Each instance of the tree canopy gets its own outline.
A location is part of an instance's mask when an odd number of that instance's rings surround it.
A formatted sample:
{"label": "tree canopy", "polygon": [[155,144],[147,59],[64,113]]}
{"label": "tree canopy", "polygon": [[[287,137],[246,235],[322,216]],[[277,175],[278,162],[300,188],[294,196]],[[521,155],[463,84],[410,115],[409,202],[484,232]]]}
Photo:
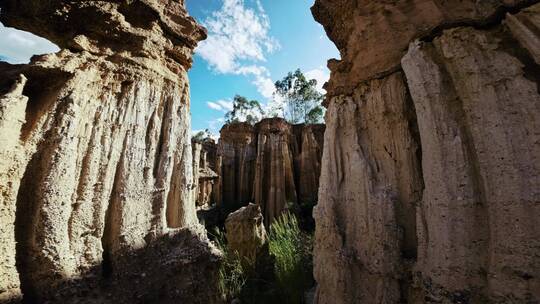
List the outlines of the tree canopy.
{"label": "tree canopy", "polygon": [[296,124],[302,123],[311,124],[321,123],[323,120],[324,110],[321,104],[324,97],[317,89],[317,81],[314,79],[308,80],[301,70],[297,69],[296,71],[290,72],[281,80],[275,83],[274,101],[268,104],[265,112],[260,103],[256,100],[248,100],[245,96],[237,95],[233,98],[232,110],[226,113],[225,118],[225,123],[229,124],[237,122],[246,122],[253,125],[265,117],[284,117],[289,123]]}
{"label": "tree canopy", "polygon": [[211,137],[211,134],[209,130],[207,129],[200,131],[195,134],[192,136],[192,140],[196,141],[197,142],[201,142],[210,137]]}
{"label": "tree canopy", "polygon": [[257,100],[252,100],[250,101],[246,98],[239,95],[235,95],[233,102],[233,109],[225,115],[226,123],[228,124],[236,122],[246,122],[252,124],[252,125],[256,123],[264,116],[264,112],[260,104]]}
{"label": "tree canopy", "polygon": [[295,124],[304,122],[310,124],[318,123],[322,121],[324,111],[321,105],[324,95],[318,92],[316,87],[318,82],[314,79],[308,80],[301,70],[299,68],[294,72],[290,72],[281,80],[275,83],[277,97],[282,98],[287,107],[277,107],[273,110],[277,112],[282,111],[285,118],[291,123]]}

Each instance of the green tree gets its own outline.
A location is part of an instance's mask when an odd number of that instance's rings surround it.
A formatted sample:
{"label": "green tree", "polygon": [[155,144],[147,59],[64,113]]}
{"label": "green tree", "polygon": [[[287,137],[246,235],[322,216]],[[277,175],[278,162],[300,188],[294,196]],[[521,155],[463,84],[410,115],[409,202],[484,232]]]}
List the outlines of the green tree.
{"label": "green tree", "polygon": [[303,122],[308,123],[317,123],[321,121],[323,113],[321,105],[324,95],[318,92],[316,88],[318,82],[314,79],[308,80],[299,68],[298,69],[294,73],[289,71],[288,75],[281,80],[275,83],[276,90],[275,94],[283,99],[287,106],[284,115],[289,122],[294,124]]}
{"label": "green tree", "polygon": [[264,113],[260,104],[257,100],[252,100],[250,101],[246,98],[239,95],[235,95],[233,102],[233,109],[225,115],[227,125],[228,124],[238,122],[246,122],[252,124],[252,125],[256,123],[263,117]]}
{"label": "green tree", "polygon": [[205,139],[210,137],[210,133],[208,129],[205,129],[205,130],[197,132],[194,136],[193,134],[192,140],[196,141],[197,142],[201,142]]}
{"label": "green tree", "polygon": [[315,124],[320,123],[323,121],[324,111],[322,106],[318,105],[317,105],[309,111],[305,119],[305,122],[308,124]]}

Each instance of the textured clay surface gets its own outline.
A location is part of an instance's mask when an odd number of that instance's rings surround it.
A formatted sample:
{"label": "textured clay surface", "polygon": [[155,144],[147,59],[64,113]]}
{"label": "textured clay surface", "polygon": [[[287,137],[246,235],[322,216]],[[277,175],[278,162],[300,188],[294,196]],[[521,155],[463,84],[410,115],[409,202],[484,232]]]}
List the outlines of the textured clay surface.
{"label": "textured clay surface", "polygon": [[[199,230],[193,202],[192,152],[190,139],[189,88],[186,70],[190,67],[192,51],[198,41],[205,38],[205,31],[186,13],[183,1],[149,0],[133,2],[107,1],[7,1],[0,2],[2,24],[45,36],[63,49],[58,53],[34,57],[29,65],[0,64],[0,259],[0,302],[21,298],[38,303],[47,301],[68,303],[88,288],[110,278],[114,282],[104,288],[104,294],[118,294],[128,286],[132,289],[159,282],[157,278],[147,277],[145,283],[125,277],[120,278],[122,273],[134,273],[134,266],[126,262],[126,256],[153,257],[154,268],[178,278],[166,284],[179,292],[167,295],[181,301],[206,303],[212,300],[212,279],[196,287],[204,272],[190,271],[189,262],[197,263],[201,267],[217,267],[216,254]],[[167,245],[171,251],[192,251],[194,260],[181,261],[154,251],[165,236],[176,240],[175,233],[186,236]],[[133,303],[136,293],[94,302]],[[146,290],[146,301],[158,301],[160,290]],[[188,263],[178,269],[177,263]],[[90,297],[82,302],[93,303]]]}
{"label": "textured clay surface", "polygon": [[232,250],[238,252],[239,256],[245,258],[250,264],[254,265],[257,257],[261,252],[263,247],[266,242],[267,237],[260,206],[254,204],[250,204],[247,206],[241,208],[228,216],[225,223],[227,242],[228,247]]}
{"label": "textured clay surface", "polygon": [[225,126],[221,131],[221,135],[218,146],[217,171],[220,175],[220,181],[215,191],[221,193],[221,202],[228,208],[233,210],[252,202],[261,206],[265,224],[268,225],[278,216],[292,204],[303,203],[313,203],[317,201],[317,192],[321,167],[320,162],[322,155],[324,125],[292,125],[280,118],[264,119],[254,126],[244,123],[236,123]]}
{"label": "textured clay surface", "polygon": [[219,177],[215,171],[215,158],[217,146],[213,140],[209,138],[201,142],[192,141],[193,159],[193,174],[195,199],[196,207],[207,207],[215,203],[214,185],[219,178]]}
{"label": "textured clay surface", "polygon": [[329,62],[332,74],[328,89],[325,142],[319,193],[319,204],[316,208],[315,275],[318,285],[316,303],[536,303],[540,301],[540,159],[540,111],[538,42],[540,37],[540,5],[533,5],[533,1],[337,1],[317,0],[313,12],[341,51],[342,60]]}

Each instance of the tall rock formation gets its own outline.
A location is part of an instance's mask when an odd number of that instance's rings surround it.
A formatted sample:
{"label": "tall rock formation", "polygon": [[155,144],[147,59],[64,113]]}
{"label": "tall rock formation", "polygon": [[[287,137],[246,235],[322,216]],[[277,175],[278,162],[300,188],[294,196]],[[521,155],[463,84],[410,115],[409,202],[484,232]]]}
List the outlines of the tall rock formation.
{"label": "tall rock formation", "polygon": [[218,201],[226,210],[234,211],[240,207],[246,205],[253,200],[253,182],[255,175],[255,163],[257,155],[256,140],[256,134],[253,126],[247,123],[232,123],[224,126],[220,132],[220,139],[218,144],[217,171],[220,176],[220,179],[216,190],[220,193]]}
{"label": "tall rock formation", "polygon": [[216,158],[217,146],[212,138],[208,138],[199,142],[192,140],[193,154],[193,167],[194,177],[193,181],[195,188],[195,194],[194,192],[196,206],[199,207],[214,205],[215,201],[214,184],[218,181],[219,177],[215,171],[216,167]]}
{"label": "tall rock formation", "polygon": [[294,154],[294,161],[295,183],[297,186],[297,199],[299,203],[306,204],[316,204],[318,197],[319,180],[321,169],[321,161],[323,149],[325,126],[321,124],[307,125],[302,124],[293,126],[293,131],[296,141],[296,150]]}
{"label": "tall rock formation", "polygon": [[[197,278],[205,273],[192,271],[195,258],[200,267],[215,267],[216,256],[199,232],[192,196],[192,158],[190,138],[189,88],[186,70],[190,67],[193,48],[207,34],[186,12],[183,1],[157,0],[129,1],[25,1],[5,0],[0,3],[0,21],[5,25],[32,32],[51,40],[62,49],[58,53],[34,57],[29,65],[0,64],[0,278],[0,302],[20,298],[21,291],[29,302],[74,302],[73,297],[81,297],[89,303],[95,297],[85,298],[87,292],[113,296],[96,302],[132,303],[143,298],[150,301],[212,302],[213,295],[206,280]],[[174,282],[161,282],[152,274],[176,277]],[[151,272],[136,272],[142,258]],[[175,236],[176,228],[189,228]],[[126,293],[126,285],[137,292]],[[165,249],[177,255],[162,254]],[[104,285],[99,280],[110,280]]]}
{"label": "tall rock formation", "polygon": [[540,301],[540,227],[536,223],[540,215],[540,129],[539,56],[540,4],[532,5],[532,1],[426,1],[317,0],[311,11],[340,50],[342,60],[330,60],[331,79],[326,86],[328,91],[325,141],[318,204],[314,213],[317,224],[315,246],[315,276],[318,283],[317,303],[535,303]]}
{"label": "tall rock formation", "polygon": [[272,220],[280,215],[282,211],[286,209],[288,204],[297,204],[297,196],[294,175],[294,156],[293,151],[297,150],[294,135],[292,131],[292,126],[283,119],[279,118],[273,118],[271,119],[265,119],[255,125],[257,133],[257,153],[256,172],[254,182],[254,202],[262,207],[262,211],[264,215],[264,222],[267,227],[271,224]]}

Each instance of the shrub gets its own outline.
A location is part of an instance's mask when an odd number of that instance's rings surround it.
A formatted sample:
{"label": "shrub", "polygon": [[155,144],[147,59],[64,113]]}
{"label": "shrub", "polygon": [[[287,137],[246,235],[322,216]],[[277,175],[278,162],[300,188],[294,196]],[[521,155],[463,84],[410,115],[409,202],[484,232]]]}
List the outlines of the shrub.
{"label": "shrub", "polygon": [[313,283],[313,279],[310,265],[312,264],[312,240],[311,236],[307,235],[300,230],[296,217],[290,213],[286,212],[272,224],[269,237],[269,249],[270,253],[274,258],[274,270],[278,286],[281,291],[283,299],[286,303],[302,303],[304,291],[308,289]]}

